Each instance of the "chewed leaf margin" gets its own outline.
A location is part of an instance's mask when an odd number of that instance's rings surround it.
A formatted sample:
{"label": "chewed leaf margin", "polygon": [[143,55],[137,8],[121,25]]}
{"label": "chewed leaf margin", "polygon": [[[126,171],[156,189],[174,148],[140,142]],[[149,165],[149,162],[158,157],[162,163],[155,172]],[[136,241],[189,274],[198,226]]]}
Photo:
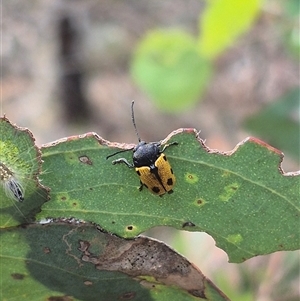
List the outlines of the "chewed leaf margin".
{"label": "chewed leaf margin", "polygon": [[[44,177],[43,181],[52,187],[52,200],[43,206],[43,210],[39,218],[50,218],[71,217],[99,224],[103,229],[122,237],[131,238],[155,226],[167,226],[190,231],[204,231],[214,238],[218,246],[227,252],[231,261],[240,262],[252,257],[281,250],[294,250],[299,248],[300,243],[296,236],[295,230],[298,221],[299,207],[296,189],[299,184],[299,172],[284,173],[281,166],[283,155],[280,151],[253,137],[247,138],[229,152],[222,152],[208,148],[195,129],[180,129],[173,132],[161,141],[162,145],[176,141],[178,145],[167,149],[165,153],[174,171],[176,181],[173,194],[167,194],[160,198],[154,195],[147,190],[139,191],[139,179],[135,172],[125,166],[115,166],[105,157],[119,150],[132,150],[134,144],[109,142],[92,132],[77,136],[68,137],[43,146],[42,151],[46,168],[59,170],[57,177]],[[119,154],[129,161],[132,160],[132,151]]]}

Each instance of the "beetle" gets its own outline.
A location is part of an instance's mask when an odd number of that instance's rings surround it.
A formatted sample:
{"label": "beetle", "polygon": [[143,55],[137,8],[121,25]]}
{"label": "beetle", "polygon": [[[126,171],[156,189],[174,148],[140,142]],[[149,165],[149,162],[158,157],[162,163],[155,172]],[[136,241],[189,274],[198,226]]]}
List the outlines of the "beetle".
{"label": "beetle", "polygon": [[175,184],[176,179],[171,166],[164,152],[170,145],[178,145],[178,142],[173,142],[162,147],[161,142],[153,142],[147,143],[141,140],[138,133],[135,121],[133,108],[134,104],[132,100],[131,109],[132,122],[139,142],[134,148],[118,151],[106,157],[107,159],[120,153],[132,150],[133,152],[133,163],[129,163],[125,158],[121,158],[111,161],[113,165],[123,163],[130,168],[134,168],[140,179],[140,185],[139,190],[141,191],[144,186],[154,194],[161,196],[167,193],[172,193],[174,189],[172,189]]}

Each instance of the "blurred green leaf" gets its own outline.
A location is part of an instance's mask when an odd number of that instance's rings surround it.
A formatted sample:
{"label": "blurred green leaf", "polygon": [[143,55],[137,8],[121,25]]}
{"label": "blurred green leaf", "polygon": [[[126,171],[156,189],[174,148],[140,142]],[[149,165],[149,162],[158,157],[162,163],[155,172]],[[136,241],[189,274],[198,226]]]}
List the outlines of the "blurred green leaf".
{"label": "blurred green leaf", "polygon": [[245,121],[245,127],[269,143],[280,149],[289,153],[296,159],[300,159],[300,122],[299,118],[300,110],[300,89],[296,89],[286,94],[282,97],[268,105],[254,116],[252,116]]}
{"label": "blurred green leaf", "polygon": [[[295,25],[294,28],[293,28],[288,32],[287,33],[285,37],[286,43],[286,45],[289,51],[289,53],[293,55],[297,61],[297,62],[299,61],[300,51],[300,30],[299,26]],[[299,17],[300,19],[300,14]]]}
{"label": "blurred green leaf", "polygon": [[289,1],[285,1],[281,4],[284,8],[284,12],[283,17],[280,24],[283,31],[284,36],[283,38],[286,46],[290,54],[299,62],[300,50],[300,24],[299,26],[300,18],[300,4],[299,0],[291,0]]}
{"label": "blurred green leaf", "polygon": [[282,4],[286,13],[289,17],[298,17],[298,16],[300,12],[300,4],[299,0],[288,0],[290,1],[286,1],[282,2]]}
{"label": "blurred green leaf", "polygon": [[[245,279],[243,278],[251,277],[256,281],[260,281],[260,285],[262,283],[261,278],[257,278],[257,274],[251,275],[252,274],[247,275],[241,270],[240,269],[239,276],[239,280],[234,287],[233,284],[232,286],[233,281],[231,277],[228,277],[228,271],[224,270],[221,270],[216,272],[214,276],[216,280],[217,283],[222,287],[224,292],[229,296],[230,296],[231,300],[246,301],[251,301],[255,300],[255,289],[251,286],[245,284]],[[260,271],[261,274],[265,271]],[[252,277],[256,276],[256,278]]]}
{"label": "blurred green leaf", "polygon": [[158,30],[149,32],[147,36],[142,40],[138,46],[134,55],[131,67],[131,73],[135,81],[152,99],[158,108],[166,112],[179,112],[184,109],[188,109],[199,100],[208,81],[212,72],[210,63],[198,55],[195,39],[191,36],[184,32],[179,30]]}
{"label": "blurred green leaf", "polygon": [[[33,220],[35,214],[39,211],[41,206],[47,200],[47,189],[39,183],[38,176],[41,171],[41,155],[39,150],[35,143],[34,137],[28,129],[20,128],[15,125],[11,124],[9,120],[5,117],[1,117],[0,121],[0,205],[1,209],[0,214],[0,227],[8,227],[28,222]],[[17,190],[18,193],[16,197],[13,192]]]}
{"label": "blurred green leaf", "polygon": [[245,1],[235,0],[214,0],[212,1],[207,1],[207,7],[202,15],[201,15],[199,23],[200,36],[199,41],[199,50],[203,57],[210,58],[210,59],[214,58],[227,48],[232,45],[237,37],[247,31],[253,23],[257,16],[260,10],[260,4],[261,0],[249,0]]}
{"label": "blurred green leaf", "polygon": [[[138,300],[143,301],[158,300],[205,300],[194,296],[205,294],[207,301],[228,301],[217,288],[184,258],[160,242],[143,237],[132,240],[126,240],[100,231],[93,225],[80,223],[73,221],[62,221],[45,225],[33,224],[22,227],[5,229],[0,230],[1,242],[0,248],[1,270],[1,300],[20,300],[24,301],[41,300],[92,301],[119,300]],[[195,289],[189,292],[182,287],[189,286],[190,282]],[[165,275],[160,279],[155,279],[152,275]],[[169,286],[164,282],[170,280]],[[173,266],[169,261],[176,262]]]}
{"label": "blurred green leaf", "polygon": [[[300,238],[298,234],[299,218],[299,194],[300,176],[295,174],[288,176],[281,173],[279,167],[283,155],[273,148],[253,138],[242,142],[232,154],[221,154],[207,150],[202,140],[198,141],[196,131],[189,129],[181,129],[169,136],[170,141],[177,141],[180,145],[171,147],[165,152],[173,168],[177,180],[173,194],[160,197],[153,195],[146,189],[139,191],[139,180],[134,170],[121,165],[112,165],[110,160],[105,160],[106,156],[114,152],[116,147],[127,147],[123,144],[112,144],[92,133],[76,137],[72,137],[45,147],[42,150],[45,168],[51,172],[43,175],[43,183],[51,187],[51,200],[45,204],[38,218],[57,217],[74,217],[99,224],[106,230],[123,237],[133,237],[154,226],[163,225],[191,231],[205,231],[213,237],[219,247],[226,251],[231,262],[240,262],[257,255],[283,250],[294,250],[300,247]],[[121,154],[131,162],[131,151]]]}

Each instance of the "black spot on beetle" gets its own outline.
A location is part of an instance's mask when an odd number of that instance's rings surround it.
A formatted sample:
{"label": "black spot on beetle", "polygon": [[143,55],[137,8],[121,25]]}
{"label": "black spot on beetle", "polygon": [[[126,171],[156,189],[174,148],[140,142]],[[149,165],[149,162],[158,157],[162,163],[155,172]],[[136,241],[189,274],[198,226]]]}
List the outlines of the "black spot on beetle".
{"label": "black spot on beetle", "polygon": [[172,178],[168,178],[167,183],[167,185],[172,186],[173,184],[173,179]]}
{"label": "black spot on beetle", "polygon": [[136,172],[138,175],[139,177],[141,175],[139,170],[136,171]]}
{"label": "black spot on beetle", "polygon": [[152,191],[155,193],[159,193],[160,191],[159,187],[156,187],[156,186],[152,188]]}

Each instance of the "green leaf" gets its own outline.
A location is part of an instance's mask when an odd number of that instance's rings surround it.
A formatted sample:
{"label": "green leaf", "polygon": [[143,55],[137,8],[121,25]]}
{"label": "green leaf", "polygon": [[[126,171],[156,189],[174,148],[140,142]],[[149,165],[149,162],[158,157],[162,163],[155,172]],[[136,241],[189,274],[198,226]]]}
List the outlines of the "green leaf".
{"label": "green leaf", "polygon": [[235,0],[215,0],[211,1],[207,1],[207,7],[200,19],[199,24],[199,29],[201,33],[199,41],[199,50],[202,56],[211,59],[217,56],[227,48],[232,45],[237,37],[248,30],[258,15],[260,8],[260,0],[249,0],[245,1]]}
{"label": "green leaf", "polygon": [[300,113],[299,109],[300,89],[294,89],[277,100],[268,105],[258,113],[252,116],[245,121],[245,127],[269,143],[270,143],[278,148],[291,154],[294,158],[298,160],[300,155],[300,133],[299,129],[300,125],[299,114]]}
{"label": "green leaf", "polygon": [[299,0],[292,0],[284,2],[285,13],[279,25],[280,25],[281,32],[283,35],[283,41],[285,46],[288,51],[288,54],[292,56],[295,60],[295,64],[299,64],[300,50],[300,28],[299,24],[300,14],[300,5]]}
{"label": "green leaf", "polygon": [[289,18],[297,18],[298,20],[298,16],[300,11],[300,4],[298,0],[289,0],[291,1],[286,1],[282,3],[285,13]]}
{"label": "green leaf", "polygon": [[47,189],[39,183],[38,176],[41,171],[41,155],[39,150],[35,143],[33,135],[28,129],[20,128],[11,124],[9,120],[5,117],[1,117],[0,120],[0,202],[1,209],[0,218],[0,227],[8,227],[32,221],[35,214],[39,211],[41,206],[47,198]]}
{"label": "green leaf", "polygon": [[[210,151],[198,137],[197,132],[191,129],[181,129],[171,134],[163,143],[177,141],[180,145],[170,147],[165,152],[174,171],[177,180],[173,194],[159,197],[152,194],[147,190],[139,191],[139,180],[134,170],[128,168],[124,165],[112,165],[110,160],[105,159],[107,155],[112,154],[117,148],[132,148],[132,145],[110,143],[93,133],[61,140],[44,147],[42,151],[45,167],[49,172],[43,175],[43,183],[51,187],[51,200],[45,204],[39,218],[56,217],[72,217],[100,224],[103,229],[124,237],[133,237],[150,228],[159,225],[164,225],[191,231],[205,231],[213,237],[219,247],[226,251],[231,262],[240,262],[252,257],[281,250],[296,250],[300,245],[298,232],[299,220],[299,190],[300,180],[299,173],[283,175],[279,167],[283,154],[259,140],[251,138],[240,143],[234,152],[226,154]],[[130,161],[132,156],[130,151],[121,155]]]}
{"label": "green leaf", "polygon": [[[45,225],[33,224],[22,227],[5,229],[0,230],[1,242],[0,248],[1,268],[1,300],[20,300],[24,301],[45,300],[82,300],[86,301],[123,300],[179,300],[199,300],[224,301],[228,300],[202,273],[184,258],[162,243],[145,237],[129,240],[122,239],[107,233],[102,232],[93,225],[80,223],[71,220],[52,223]],[[206,298],[196,298],[201,296]]]}
{"label": "green leaf", "polygon": [[196,41],[193,37],[182,31],[178,30],[156,30],[148,33],[138,46],[131,65],[131,73],[136,83],[150,96],[157,107],[166,112],[171,112],[175,113],[189,108],[199,100],[210,77],[212,70],[210,63],[199,55],[197,51]]}

